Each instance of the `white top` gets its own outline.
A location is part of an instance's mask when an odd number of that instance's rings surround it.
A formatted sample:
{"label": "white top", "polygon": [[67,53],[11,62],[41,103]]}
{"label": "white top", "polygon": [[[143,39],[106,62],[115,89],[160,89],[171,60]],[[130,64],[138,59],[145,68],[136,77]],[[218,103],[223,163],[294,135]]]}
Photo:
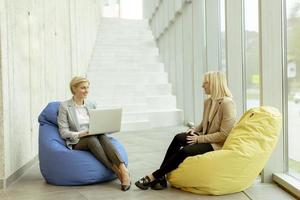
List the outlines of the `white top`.
{"label": "white top", "polygon": [[88,131],[89,129],[89,116],[87,108],[83,105],[79,105],[75,104],[75,109],[79,125],[80,125],[80,130],[83,131]]}

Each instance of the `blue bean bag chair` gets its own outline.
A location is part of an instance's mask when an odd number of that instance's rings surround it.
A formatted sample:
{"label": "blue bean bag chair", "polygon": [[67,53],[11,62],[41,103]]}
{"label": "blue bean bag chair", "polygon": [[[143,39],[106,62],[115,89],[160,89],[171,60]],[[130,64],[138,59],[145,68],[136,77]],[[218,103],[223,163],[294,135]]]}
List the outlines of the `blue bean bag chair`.
{"label": "blue bean bag chair", "polygon": [[[56,185],[83,185],[90,184],[112,180],[116,178],[115,174],[96,159],[89,151],[71,150],[66,147],[65,142],[60,136],[58,131],[57,116],[60,103],[58,102],[50,102],[39,116],[38,120],[40,125],[39,128],[39,158],[40,170],[42,175],[48,183]],[[128,164],[128,158],[124,147],[117,140],[110,136],[110,140],[117,149],[124,160],[126,165]]]}

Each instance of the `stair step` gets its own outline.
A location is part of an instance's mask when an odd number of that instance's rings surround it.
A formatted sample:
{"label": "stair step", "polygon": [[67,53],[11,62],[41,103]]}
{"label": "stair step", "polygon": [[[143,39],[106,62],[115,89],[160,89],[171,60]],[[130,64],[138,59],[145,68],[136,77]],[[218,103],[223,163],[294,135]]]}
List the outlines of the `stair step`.
{"label": "stair step", "polygon": [[122,108],[122,112],[124,113],[128,113],[143,112],[147,111],[147,104],[127,104],[119,105],[108,103],[97,102],[97,108],[99,109],[116,108],[114,107]]}
{"label": "stair step", "polygon": [[167,83],[168,84],[153,84],[149,85],[133,84],[125,84],[121,85],[117,83],[113,84],[104,83],[104,84],[91,85],[90,88],[90,93],[94,95],[95,96],[99,95],[103,95],[103,91],[110,90],[114,90],[118,91],[122,90],[126,92],[131,91],[145,91],[146,95],[144,96],[151,96],[170,95],[171,93],[171,85]]}
{"label": "stair step", "polygon": [[156,72],[156,73],[160,72],[164,72],[164,66],[160,64],[154,64],[152,65],[134,65],[130,66],[130,65],[125,66],[127,65],[121,66],[123,65],[115,66],[114,68],[114,65],[108,66],[89,67],[89,73],[93,73],[110,72],[118,72],[122,73],[131,72]]}
{"label": "stair step", "polygon": [[89,66],[94,67],[104,66],[119,65],[144,65],[142,64],[148,65],[157,64],[161,62],[159,61],[155,61],[157,60],[151,61],[143,62],[143,60],[137,60],[133,62],[134,61],[124,61],[104,60],[106,61],[102,60],[100,60],[94,61],[96,60],[91,60]]}
{"label": "stair step", "polygon": [[136,48],[141,46],[148,47],[153,48],[151,47],[156,47],[156,44],[154,42],[148,41],[138,41],[134,42],[126,41],[119,42],[111,41],[97,41],[95,44],[95,48],[102,48],[106,46],[113,46],[118,48],[118,47],[122,48],[126,47],[127,48]]}
{"label": "stair step", "polygon": [[99,84],[101,84],[109,82],[116,82],[124,84],[151,84],[149,83],[157,84],[161,84],[168,83],[168,78],[166,73],[159,73],[150,72],[146,73],[140,73],[140,76],[134,75],[126,75],[122,76],[122,74],[114,75],[110,75],[110,73],[93,74],[89,73],[88,77],[91,82],[95,82]]}
{"label": "stair step", "polygon": [[104,56],[117,56],[140,55],[159,55],[158,49],[139,50],[134,51],[132,50],[130,51],[125,49],[125,50],[113,49],[102,49],[98,48],[94,50],[94,54],[97,54],[93,56],[97,56],[99,55]]}
{"label": "stair step", "polygon": [[128,113],[123,113],[122,117],[122,121],[132,121],[130,122],[139,121],[149,121],[148,113],[146,112],[132,112]]}
{"label": "stair step", "polygon": [[173,126],[177,125],[182,124],[183,120],[183,114],[182,110],[178,109],[173,109],[175,110],[157,110],[149,111],[148,114],[149,120],[152,128],[153,127],[164,127]]}
{"label": "stair step", "polygon": [[156,52],[155,51],[151,52],[136,52],[118,53],[108,52],[104,53],[103,50],[97,49],[94,51],[97,52],[97,55],[93,56],[94,59],[94,57],[109,58],[113,59],[116,58],[128,58],[126,57],[135,58],[140,58],[144,56],[151,57],[159,57],[159,54]]}
{"label": "stair step", "polygon": [[160,60],[160,56],[156,55],[137,55],[125,56],[127,55],[119,56],[108,56],[96,55],[91,58],[96,61],[99,60],[107,61],[105,60],[111,61],[109,60],[120,61],[140,61],[141,59],[144,60],[155,60],[159,61]]}
{"label": "stair step", "polygon": [[152,126],[150,126],[150,121],[148,120],[140,120],[142,121],[127,122],[123,122],[121,126],[121,131],[129,131],[144,130],[148,129]]}
{"label": "stair step", "polygon": [[176,97],[172,95],[163,95],[159,96],[151,96],[146,98],[147,103],[148,107],[148,110],[162,110],[167,109],[165,110],[171,109],[169,110],[176,108]]}
{"label": "stair step", "polygon": [[145,104],[146,102],[146,97],[139,97],[127,96],[119,97],[121,96],[114,97],[110,97],[95,95],[92,93],[88,96],[90,96],[90,99],[92,99],[99,104],[100,104],[100,102],[104,104],[118,105],[129,104]]}
{"label": "stair step", "polygon": [[126,46],[126,45],[121,46],[117,44],[113,43],[115,44],[102,44],[98,46],[95,46],[95,50],[100,50],[109,52],[114,51],[112,52],[123,51],[132,51],[130,50],[137,51],[146,51],[154,49],[159,49],[155,46],[149,46],[135,45],[133,49],[133,47],[131,48],[128,47],[129,45]]}
{"label": "stair step", "polygon": [[[166,87],[161,89],[156,88],[152,88],[148,90],[144,89],[132,89],[112,88],[103,88],[99,89],[94,87],[90,89],[90,93],[94,96],[110,96],[114,98],[126,96],[146,97],[148,96],[156,98],[156,97],[161,100],[162,99],[167,99],[169,98],[170,101],[167,100],[163,101],[168,103],[167,107],[177,104],[172,101],[176,101],[175,102],[177,101],[172,99],[175,97],[171,97],[166,98],[165,96],[172,96],[171,93],[171,89],[170,87]],[[149,100],[148,104],[151,108],[155,108],[151,106],[152,104],[156,104],[155,101],[160,101],[158,100]]]}

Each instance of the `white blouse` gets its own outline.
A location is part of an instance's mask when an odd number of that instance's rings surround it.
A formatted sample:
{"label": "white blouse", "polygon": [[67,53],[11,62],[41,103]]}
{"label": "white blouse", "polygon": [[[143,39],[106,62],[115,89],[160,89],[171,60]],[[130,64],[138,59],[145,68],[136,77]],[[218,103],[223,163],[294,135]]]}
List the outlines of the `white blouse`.
{"label": "white blouse", "polygon": [[79,125],[80,125],[80,131],[88,131],[89,129],[89,116],[87,108],[83,105],[79,105],[75,104],[75,109]]}

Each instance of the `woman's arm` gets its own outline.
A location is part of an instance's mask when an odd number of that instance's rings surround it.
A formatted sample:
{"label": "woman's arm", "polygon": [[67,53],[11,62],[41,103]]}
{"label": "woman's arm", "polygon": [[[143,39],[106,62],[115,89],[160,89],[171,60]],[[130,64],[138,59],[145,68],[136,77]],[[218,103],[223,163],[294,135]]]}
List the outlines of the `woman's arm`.
{"label": "woman's arm", "polygon": [[59,108],[58,116],[57,120],[59,128],[59,130],[60,134],[63,139],[74,140],[78,139],[81,135],[80,135],[81,133],[80,132],[70,131],[69,126],[69,124],[67,110],[62,104]]}
{"label": "woman's arm", "polygon": [[199,143],[211,143],[224,142],[234,125],[236,121],[236,112],[235,105],[233,101],[228,101],[223,103],[223,116],[221,121],[220,130],[219,132],[203,135],[198,136],[197,141]]}
{"label": "woman's arm", "polygon": [[195,132],[200,133],[203,131],[203,121],[201,121],[201,123],[197,126],[195,128]]}

